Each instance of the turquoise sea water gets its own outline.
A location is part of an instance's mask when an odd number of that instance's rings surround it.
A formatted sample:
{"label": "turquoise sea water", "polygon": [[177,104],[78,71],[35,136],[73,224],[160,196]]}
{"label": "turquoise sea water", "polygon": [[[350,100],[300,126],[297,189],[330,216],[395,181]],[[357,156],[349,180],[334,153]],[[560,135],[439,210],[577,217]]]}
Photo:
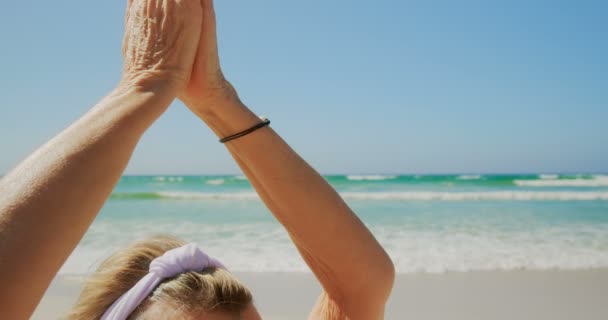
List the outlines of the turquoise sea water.
{"label": "turquoise sea water", "polygon": [[[579,269],[608,267],[608,175],[330,175],[325,177],[369,227],[392,257],[399,273],[489,270],[538,269]],[[92,227],[62,270],[62,274],[83,274],[93,270],[98,262],[118,247],[155,233],[168,233],[197,243],[224,262],[234,271],[267,272],[271,271],[304,272],[308,270],[282,228],[266,208],[244,176],[160,176],[129,176],[123,177]]]}

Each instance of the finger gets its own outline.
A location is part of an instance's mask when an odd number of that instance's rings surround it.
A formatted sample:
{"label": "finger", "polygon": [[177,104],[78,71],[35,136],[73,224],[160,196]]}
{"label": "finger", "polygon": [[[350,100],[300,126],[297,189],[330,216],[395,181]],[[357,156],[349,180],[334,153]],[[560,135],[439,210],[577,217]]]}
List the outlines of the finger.
{"label": "finger", "polygon": [[129,21],[131,14],[130,15],[132,5],[134,1],[135,0],[127,0],[125,14],[125,22],[124,20],[125,30],[122,45],[122,51],[123,57],[125,56],[126,52],[126,42],[128,37],[129,29],[128,31],[129,25]]}
{"label": "finger", "polygon": [[125,23],[126,25],[130,16],[130,13],[132,5],[134,1],[135,0],[127,0],[126,8],[125,19]]}
{"label": "finger", "polygon": [[206,18],[206,23],[204,20],[204,26],[209,28],[209,30],[214,32],[215,34],[216,26],[216,19],[213,0],[201,0],[201,6],[203,9],[203,18]]}
{"label": "finger", "polygon": [[208,71],[213,71],[210,69],[219,69],[218,43],[217,42],[217,31],[216,18],[213,0],[201,0],[201,4],[203,11],[203,18],[201,36],[200,44],[202,49],[199,52],[205,62]]}

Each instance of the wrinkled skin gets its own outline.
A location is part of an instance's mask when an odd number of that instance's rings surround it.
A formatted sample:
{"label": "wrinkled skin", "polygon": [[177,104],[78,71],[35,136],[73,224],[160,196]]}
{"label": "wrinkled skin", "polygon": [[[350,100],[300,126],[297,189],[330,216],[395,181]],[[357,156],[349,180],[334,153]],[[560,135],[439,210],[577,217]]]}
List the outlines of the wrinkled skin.
{"label": "wrinkled skin", "polygon": [[198,44],[201,32],[202,16],[202,9],[200,0],[131,0],[127,2],[125,33],[123,41],[123,51],[124,61],[122,82],[146,88],[160,84],[169,88],[174,96],[178,95],[187,85],[191,75],[195,57],[198,50]]}

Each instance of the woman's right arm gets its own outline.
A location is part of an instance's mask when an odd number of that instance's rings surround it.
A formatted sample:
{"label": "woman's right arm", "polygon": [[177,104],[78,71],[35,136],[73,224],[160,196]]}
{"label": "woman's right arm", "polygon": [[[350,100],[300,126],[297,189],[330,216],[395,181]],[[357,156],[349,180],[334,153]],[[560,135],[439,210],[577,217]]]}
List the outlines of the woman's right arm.
{"label": "woman's right arm", "polygon": [[[130,0],[127,12],[127,21],[124,47],[125,61],[122,81],[112,93],[68,128],[40,148],[8,174],[0,180],[0,319],[28,319],[55,275],[87,230],[119,179],[137,143],[146,130],[170,105],[190,75],[199,37],[202,14],[199,0],[173,0],[164,2],[149,0]],[[155,21],[169,22],[156,25]]]}

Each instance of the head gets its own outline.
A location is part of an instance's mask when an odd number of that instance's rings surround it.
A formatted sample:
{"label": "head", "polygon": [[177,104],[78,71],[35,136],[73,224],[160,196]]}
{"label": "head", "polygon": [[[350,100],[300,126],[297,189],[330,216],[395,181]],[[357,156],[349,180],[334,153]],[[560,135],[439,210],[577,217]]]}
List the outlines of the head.
{"label": "head", "polygon": [[[228,271],[217,268],[207,268],[201,271],[183,273],[173,278],[164,279],[130,316],[130,320],[180,319],[187,320],[255,320],[260,319],[253,305],[250,291]],[[115,253],[103,262],[95,273],[87,280],[77,303],[69,315],[69,319],[99,319],[108,308],[122,295],[130,289],[148,273],[150,262],[168,251],[183,246],[186,242],[167,236],[157,236],[146,240],[138,242]]]}

